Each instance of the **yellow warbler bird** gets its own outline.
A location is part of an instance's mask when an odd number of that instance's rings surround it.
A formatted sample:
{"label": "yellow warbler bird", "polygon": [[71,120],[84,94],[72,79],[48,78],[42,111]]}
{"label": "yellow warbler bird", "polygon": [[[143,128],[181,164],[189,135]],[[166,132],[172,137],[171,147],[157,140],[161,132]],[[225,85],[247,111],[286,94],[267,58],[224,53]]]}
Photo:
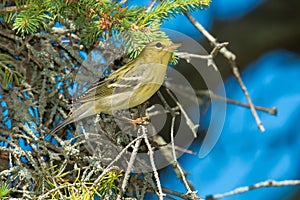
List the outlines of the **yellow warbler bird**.
{"label": "yellow warbler bird", "polygon": [[176,50],[181,44],[175,44],[168,40],[158,40],[147,44],[138,57],[109,75],[108,77],[100,81],[95,84],[76,100],[75,105],[80,105],[73,110],[72,114],[59,125],[49,132],[51,136],[68,124],[102,112],[112,113],[115,111],[134,107],[143,103],[149,99],[154,94],[155,94],[163,83],[168,64],[172,56],[174,50]]}

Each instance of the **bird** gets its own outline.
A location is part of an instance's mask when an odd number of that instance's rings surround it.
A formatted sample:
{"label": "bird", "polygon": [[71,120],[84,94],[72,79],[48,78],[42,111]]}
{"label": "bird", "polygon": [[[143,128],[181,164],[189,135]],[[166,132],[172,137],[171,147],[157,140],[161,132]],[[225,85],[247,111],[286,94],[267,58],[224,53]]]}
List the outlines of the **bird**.
{"label": "bird", "polygon": [[64,121],[49,132],[49,135],[53,135],[69,124],[99,113],[103,112],[111,114],[115,111],[134,107],[143,103],[149,99],[157,92],[163,83],[167,70],[168,64],[172,58],[173,52],[181,45],[172,42],[166,38],[162,40],[158,40],[148,43],[137,57],[112,73],[105,78],[100,80],[94,84],[75,100],[73,104],[73,110],[71,115],[67,117]]}

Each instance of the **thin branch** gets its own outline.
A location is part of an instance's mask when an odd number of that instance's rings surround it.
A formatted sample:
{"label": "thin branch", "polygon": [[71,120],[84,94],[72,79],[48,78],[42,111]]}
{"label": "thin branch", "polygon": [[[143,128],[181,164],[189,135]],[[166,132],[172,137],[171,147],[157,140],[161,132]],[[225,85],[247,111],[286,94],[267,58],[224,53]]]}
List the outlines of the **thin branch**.
{"label": "thin branch", "polygon": [[[249,104],[250,108],[250,109],[259,129],[264,133],[265,129],[258,115],[251,99],[248,93],[248,91],[243,82],[236,64],[236,56],[230,51],[225,47],[220,48],[220,53],[222,53],[224,57],[228,60],[232,69],[234,75],[237,79],[240,85]],[[221,43],[218,43],[216,38],[211,35],[208,31],[187,12],[183,11],[186,16],[193,25],[204,35],[211,44],[214,47],[219,45]]]}
{"label": "thin branch", "polygon": [[167,89],[166,90],[170,96],[179,108],[181,111],[181,112],[185,118],[186,120],[187,125],[188,125],[192,132],[194,136],[194,138],[197,138],[197,131],[199,127],[199,125],[197,124],[195,125],[189,117],[185,111],[182,106],[177,100],[174,96],[170,91],[171,90]]}
{"label": "thin branch", "polygon": [[247,192],[253,190],[265,187],[274,187],[291,186],[300,185],[300,180],[290,180],[278,181],[272,180],[268,180],[266,181],[260,182],[250,186],[240,187],[228,192],[221,194],[216,194],[212,196],[209,196],[205,199],[213,200],[223,198],[227,196],[230,196],[238,194]]}
{"label": "thin branch", "polygon": [[185,175],[181,167],[178,162],[176,157],[175,144],[174,138],[175,138],[174,132],[175,126],[175,116],[172,117],[171,128],[171,134],[170,132],[172,150],[173,160],[173,167],[177,169],[184,184],[187,190],[187,192],[188,194],[193,193],[190,186],[189,185]]}
{"label": "thin branch", "polygon": [[194,54],[186,52],[177,52],[178,57],[184,59],[189,63],[191,58],[197,58],[205,60],[207,60],[208,64],[208,66],[212,66],[216,71],[219,71],[213,59],[218,53],[221,49],[229,44],[228,42],[223,42],[225,43],[218,43],[213,49],[209,55],[204,55]]}
{"label": "thin branch", "polygon": [[245,95],[250,106],[250,109],[255,119],[258,126],[262,133],[263,131],[264,133],[265,129],[257,113],[253,103],[248,93],[247,89],[244,84],[240,76],[238,69],[235,64],[235,63],[232,62],[233,70],[233,72],[239,83]]}
{"label": "thin branch", "polygon": [[147,131],[146,127],[142,126],[141,127],[143,134],[145,143],[148,149],[149,156],[151,165],[153,172],[157,185],[159,196],[159,200],[163,200],[164,198],[164,194],[163,194],[161,185],[158,173],[156,167],[153,154],[154,154],[152,149],[151,145],[147,136]]}
{"label": "thin branch", "polygon": [[131,147],[134,143],[144,137],[142,136],[140,136],[138,137],[133,140],[124,148],[122,150],[112,162],[110,162],[110,163],[97,179],[94,181],[93,186],[97,185],[103,176],[108,172],[109,172],[109,170],[113,165],[114,163],[118,161],[127,150],[127,149]]}
{"label": "thin branch", "polygon": [[26,9],[28,6],[26,5],[22,5],[24,6],[12,6],[8,7],[0,8],[0,12],[15,12]]}
{"label": "thin branch", "polygon": [[[198,101],[196,102],[195,101],[190,95],[191,92],[195,92],[197,96],[203,96],[213,99],[226,102],[227,103],[236,105],[248,108],[250,108],[250,105],[245,103],[240,102],[232,99],[226,98],[214,93],[213,91],[209,90],[195,90],[195,91],[190,88],[182,86],[182,85],[172,83],[167,80],[166,80],[165,84],[166,84],[168,88],[172,89],[176,89],[177,93],[179,93],[189,100],[195,102],[193,103],[198,103]],[[268,114],[277,115],[277,109],[276,107],[268,108],[260,106],[254,105],[255,109],[258,110],[268,113]]]}
{"label": "thin branch", "polygon": [[[123,195],[126,191],[126,186],[127,188],[129,177],[130,179],[130,174],[133,168],[134,163],[141,143],[141,139],[140,139],[136,141],[131,155],[130,158],[126,171],[124,175],[123,181],[119,192],[117,198],[117,200],[121,200],[123,196]],[[146,135],[145,137],[147,137]]]}
{"label": "thin branch", "polygon": [[174,161],[176,162],[177,161],[176,157],[175,144],[174,137],[176,136],[174,136],[175,120],[176,119],[174,115],[172,118],[171,127],[170,138],[171,136],[171,147]]}
{"label": "thin branch", "polygon": [[173,167],[177,169],[179,171],[180,177],[181,178],[183,182],[185,187],[186,187],[187,191],[186,195],[187,194],[188,195],[192,195],[192,194],[194,195],[198,192],[196,191],[192,191],[192,190],[187,179],[185,174],[181,166],[176,159],[175,162],[173,165]]}
{"label": "thin branch", "polygon": [[[172,195],[175,196],[179,197],[183,199],[187,199],[187,194],[182,193],[175,191],[165,188],[163,188],[163,190],[164,192]],[[195,198],[194,196],[194,200],[204,200],[201,198],[196,196]]]}
{"label": "thin branch", "polygon": [[[214,47],[219,45],[216,38],[211,35],[208,31],[187,12],[183,11],[186,16],[189,20],[195,27],[196,28],[201,32]],[[235,61],[236,59],[236,58],[235,54],[234,54],[225,47],[223,47],[220,49],[220,53],[223,54],[224,57],[231,61]]]}
{"label": "thin branch", "polygon": [[[221,96],[216,94],[213,92],[209,90],[205,90],[201,91],[200,90],[196,91],[196,93],[197,95],[206,96],[212,99],[217,99],[215,100],[223,101],[228,103],[233,104],[244,107],[249,108],[250,108],[250,105],[248,104],[237,101],[227,98]],[[258,106],[254,105],[255,109],[258,110],[274,115],[278,114],[277,113],[277,109],[276,107],[268,108],[260,106]]]}
{"label": "thin branch", "polygon": [[162,102],[162,103],[164,107],[166,111],[167,109],[167,113],[168,111],[173,117],[179,114],[178,112],[175,112],[180,108],[176,107],[174,109],[170,107],[170,106],[167,102],[167,101],[164,97],[160,91],[157,92],[157,93],[159,97]]}

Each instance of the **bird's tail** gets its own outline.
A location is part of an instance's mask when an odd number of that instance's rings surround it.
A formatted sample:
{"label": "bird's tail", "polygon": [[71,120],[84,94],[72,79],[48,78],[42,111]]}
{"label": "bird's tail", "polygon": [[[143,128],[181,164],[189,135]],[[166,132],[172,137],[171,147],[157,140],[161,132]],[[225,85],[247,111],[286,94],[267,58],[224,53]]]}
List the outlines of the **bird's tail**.
{"label": "bird's tail", "polygon": [[53,136],[53,135],[59,131],[64,127],[67,125],[76,121],[78,121],[94,114],[95,114],[94,102],[89,102],[83,104],[73,111],[72,115],[67,118],[60,124],[50,131],[48,134]]}
{"label": "bird's tail", "polygon": [[64,120],[61,124],[58,125],[47,134],[54,136],[54,134],[61,130],[63,128],[67,125],[73,122],[74,122],[74,118],[72,115],[70,116]]}

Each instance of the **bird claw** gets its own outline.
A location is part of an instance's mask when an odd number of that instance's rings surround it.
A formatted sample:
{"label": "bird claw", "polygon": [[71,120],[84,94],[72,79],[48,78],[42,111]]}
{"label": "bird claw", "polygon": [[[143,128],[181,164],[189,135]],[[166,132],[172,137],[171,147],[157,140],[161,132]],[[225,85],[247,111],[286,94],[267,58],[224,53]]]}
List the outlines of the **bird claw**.
{"label": "bird claw", "polygon": [[121,117],[122,119],[126,121],[135,126],[137,125],[141,125],[146,124],[150,121],[150,116],[146,116],[144,117],[140,117],[136,119],[130,119],[126,117]]}
{"label": "bird claw", "polygon": [[148,123],[150,120],[150,116],[146,116],[144,117],[140,117],[136,119],[131,121],[132,124],[137,125],[141,125],[145,123]]}

